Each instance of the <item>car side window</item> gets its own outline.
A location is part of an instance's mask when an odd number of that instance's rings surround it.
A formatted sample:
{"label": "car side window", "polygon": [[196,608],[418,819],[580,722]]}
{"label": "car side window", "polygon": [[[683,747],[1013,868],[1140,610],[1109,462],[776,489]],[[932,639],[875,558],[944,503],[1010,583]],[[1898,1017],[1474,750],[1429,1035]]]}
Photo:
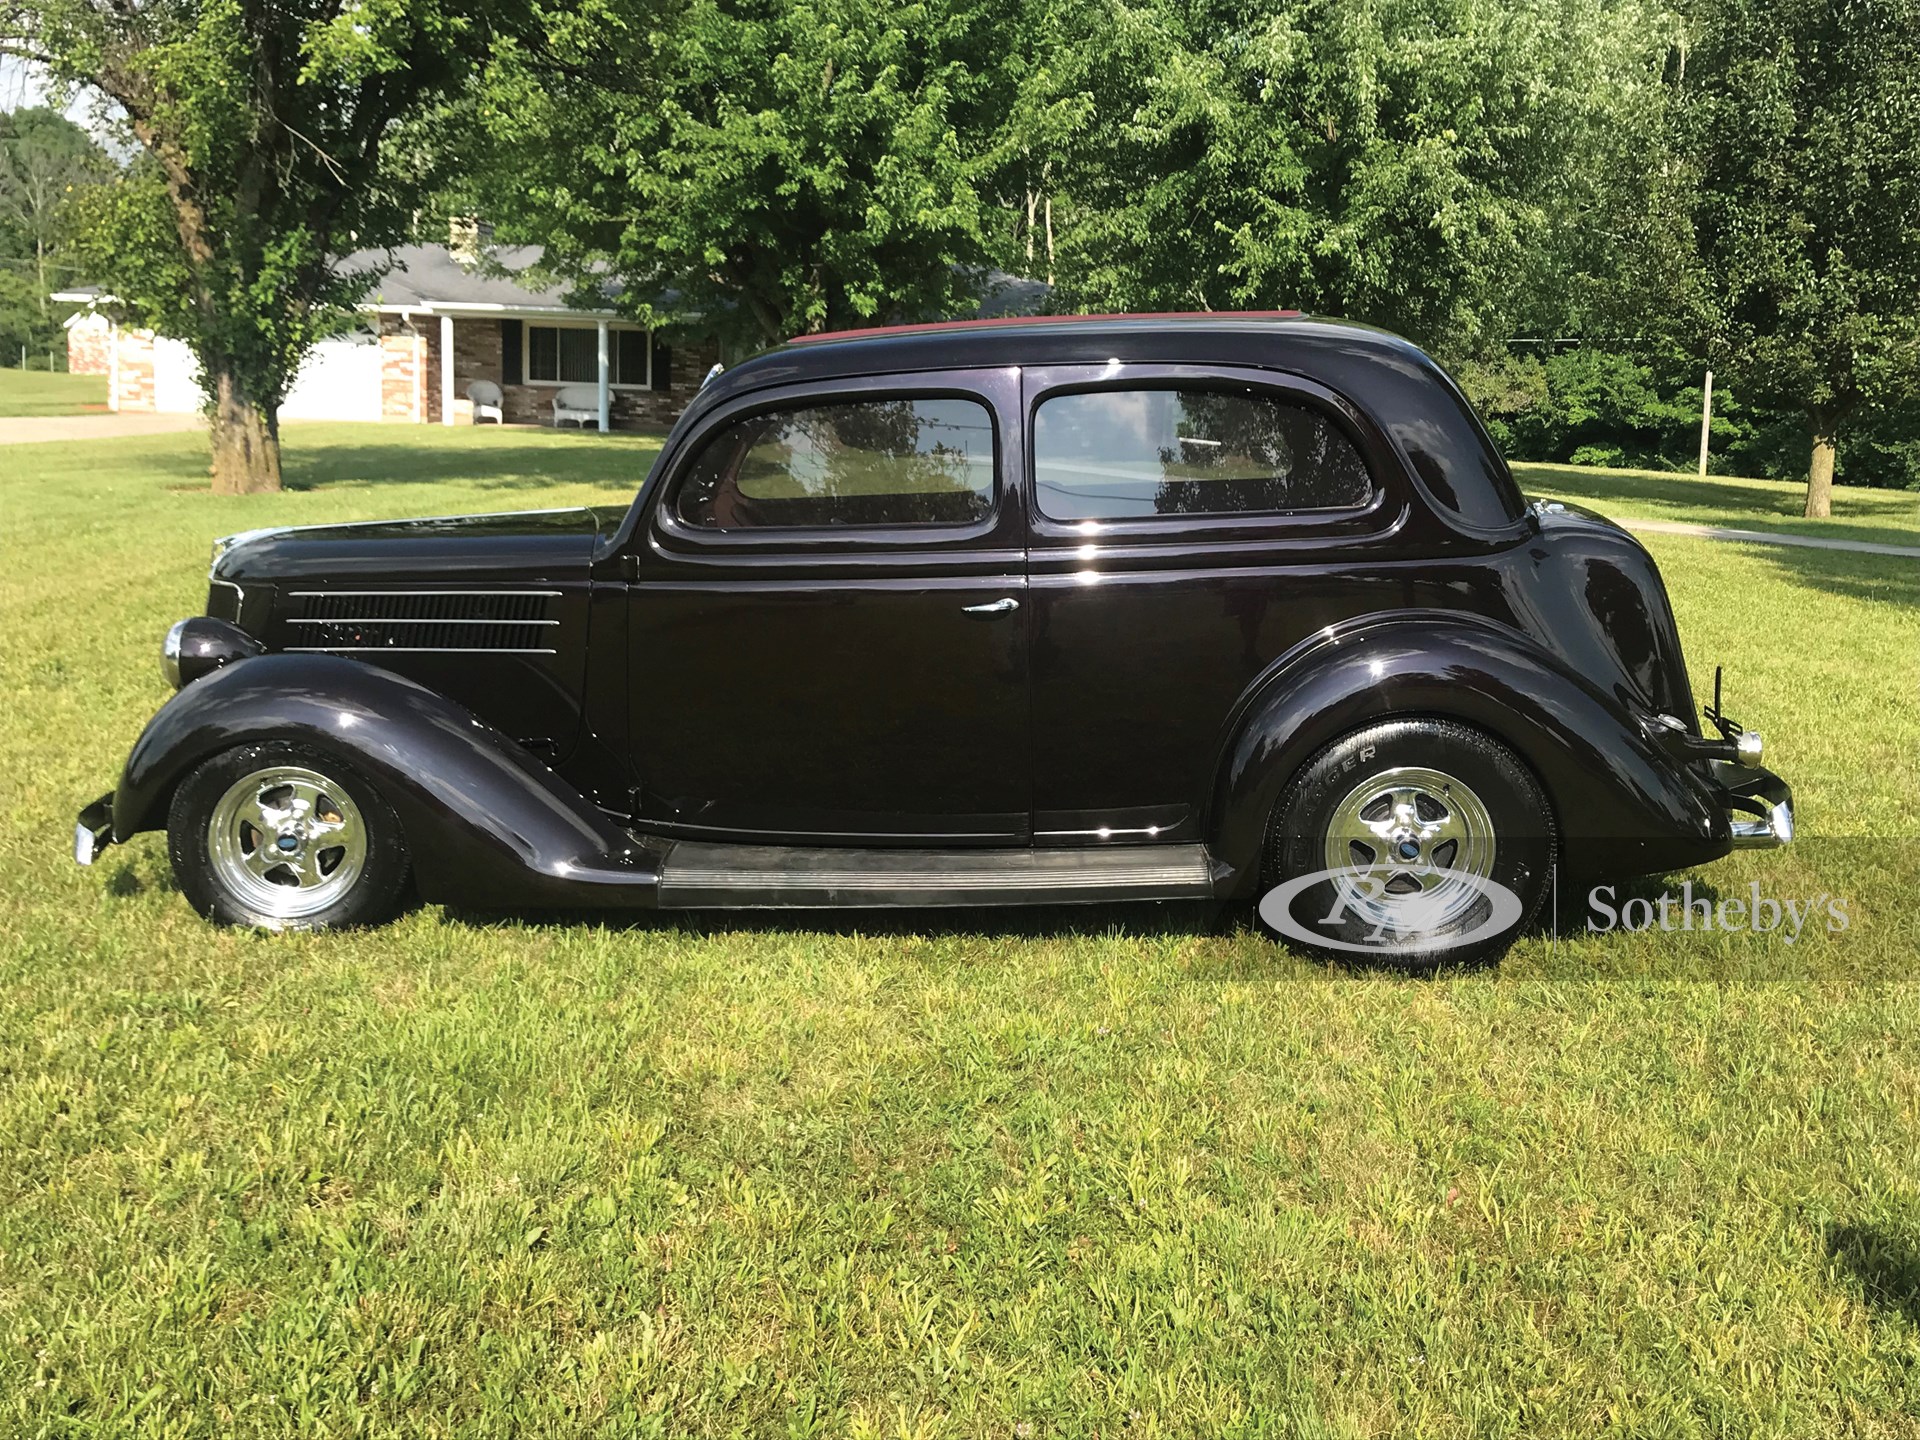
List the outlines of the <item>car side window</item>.
{"label": "car side window", "polygon": [[774,528],[963,525],[984,519],[992,512],[995,478],[995,435],[990,411],[981,402],[953,397],[902,397],[785,409],[752,416],[725,427],[706,441],[678,489],[673,512],[684,526],[715,531]]}
{"label": "car side window", "polygon": [[1039,511],[1053,520],[1072,521],[1146,517],[1284,513],[1358,507],[1368,503],[1374,486],[1364,461],[1354,444],[1322,410],[1254,392],[1183,388],[1151,388],[1060,394],[1042,401],[1034,423],[1034,469]]}

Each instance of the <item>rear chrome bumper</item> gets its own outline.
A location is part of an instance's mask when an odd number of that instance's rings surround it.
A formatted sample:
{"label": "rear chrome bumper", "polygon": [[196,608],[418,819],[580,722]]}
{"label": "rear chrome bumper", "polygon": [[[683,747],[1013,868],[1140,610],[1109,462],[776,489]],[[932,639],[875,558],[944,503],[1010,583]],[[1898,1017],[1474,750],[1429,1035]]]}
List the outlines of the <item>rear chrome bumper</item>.
{"label": "rear chrome bumper", "polygon": [[109,792],[87,806],[80,812],[75,826],[73,851],[75,862],[85,867],[93,864],[101,852],[113,843],[112,832],[113,795]]}
{"label": "rear chrome bumper", "polygon": [[1765,768],[1724,761],[1710,762],[1711,779],[1729,816],[1733,849],[1757,849],[1776,848],[1790,843],[1794,835],[1794,808],[1791,788],[1780,776]]}

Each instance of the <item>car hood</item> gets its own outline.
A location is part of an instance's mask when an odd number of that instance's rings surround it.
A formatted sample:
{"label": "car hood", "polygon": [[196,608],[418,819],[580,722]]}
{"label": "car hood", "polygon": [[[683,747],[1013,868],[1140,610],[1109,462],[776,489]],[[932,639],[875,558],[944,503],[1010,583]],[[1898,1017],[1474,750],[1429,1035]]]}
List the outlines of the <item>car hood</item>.
{"label": "car hood", "polygon": [[611,530],[623,512],[578,508],[262,529],[233,535],[216,542],[211,579],[239,585],[380,580],[400,584],[440,585],[455,581],[484,580],[491,583],[554,581],[583,576],[603,532]]}

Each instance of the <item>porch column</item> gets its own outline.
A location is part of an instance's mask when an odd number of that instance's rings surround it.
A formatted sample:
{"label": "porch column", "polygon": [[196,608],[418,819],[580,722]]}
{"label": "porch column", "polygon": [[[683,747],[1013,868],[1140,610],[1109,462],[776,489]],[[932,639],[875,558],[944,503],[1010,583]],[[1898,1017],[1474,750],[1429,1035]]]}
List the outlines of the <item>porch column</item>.
{"label": "porch column", "polygon": [[452,315],[440,316],[440,394],[443,425],[450,426],[454,424],[454,324]]}
{"label": "porch column", "polygon": [[603,433],[610,431],[610,376],[609,331],[607,320],[601,319],[597,326],[597,337],[598,428]]}

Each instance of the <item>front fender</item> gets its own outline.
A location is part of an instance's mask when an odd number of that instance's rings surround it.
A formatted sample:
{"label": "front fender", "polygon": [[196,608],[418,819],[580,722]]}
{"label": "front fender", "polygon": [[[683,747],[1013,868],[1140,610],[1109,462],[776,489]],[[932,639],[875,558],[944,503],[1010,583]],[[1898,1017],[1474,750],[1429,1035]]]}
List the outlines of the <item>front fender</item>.
{"label": "front fender", "polygon": [[1252,892],[1269,819],[1288,782],[1312,756],[1331,741],[1379,720],[1416,716],[1451,718],[1476,727],[1508,745],[1534,770],[1554,809],[1566,861],[1578,868],[1635,874],[1699,864],[1727,853],[1731,844],[1728,820],[1702,781],[1655,744],[1612,701],[1524,636],[1470,616],[1405,616],[1372,620],[1349,630],[1326,632],[1277,663],[1239,709],[1223,748],[1208,826],[1214,856],[1235,869],[1240,893]]}
{"label": "front fender", "polygon": [[412,680],[352,659],[325,654],[269,654],[237,661],[186,686],[152,718],[131,752],[113,801],[114,839],[162,826],[176,785],[200,762],[234,745],[288,739],[342,756],[371,779],[401,820],[423,899],[483,907],[653,902],[654,858],[530,753],[453,702]]}

